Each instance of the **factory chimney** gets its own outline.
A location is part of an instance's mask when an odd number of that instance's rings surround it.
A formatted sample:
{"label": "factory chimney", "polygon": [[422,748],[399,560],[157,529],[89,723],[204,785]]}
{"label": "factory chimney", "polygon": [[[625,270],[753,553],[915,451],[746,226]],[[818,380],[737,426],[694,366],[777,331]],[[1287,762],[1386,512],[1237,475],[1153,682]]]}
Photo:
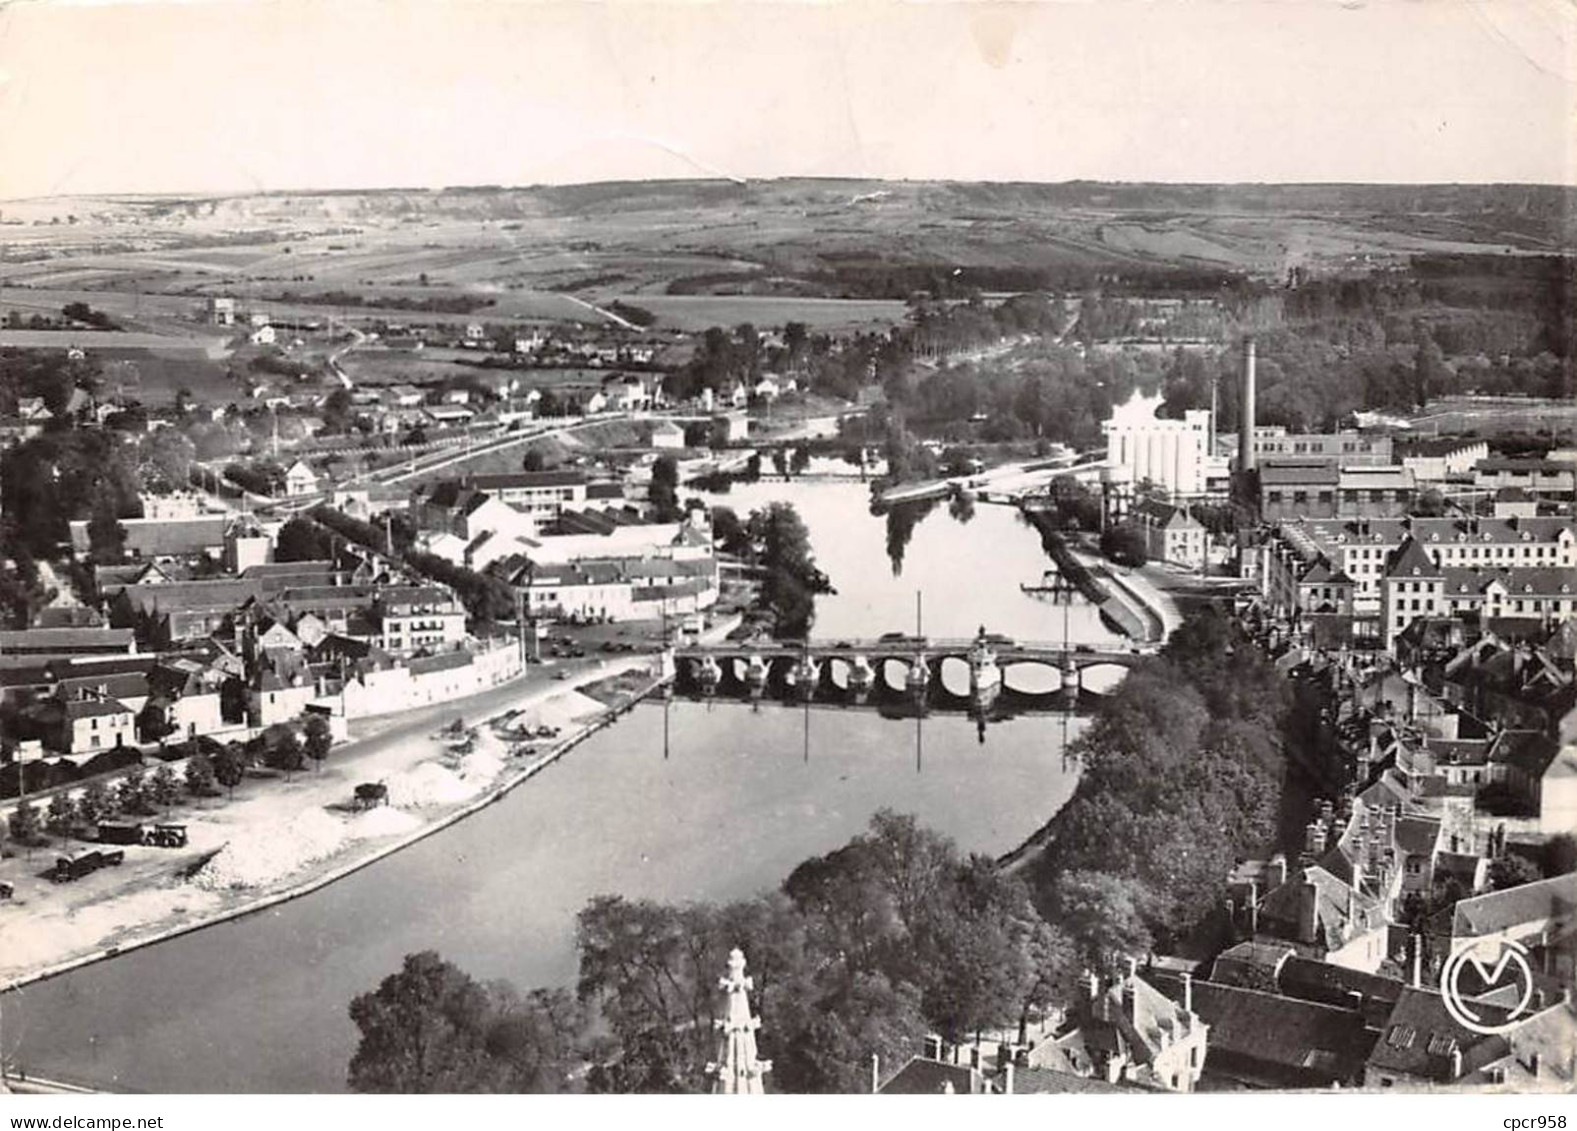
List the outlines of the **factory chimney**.
{"label": "factory chimney", "polygon": [[1241,474],[1255,469],[1256,461],[1253,444],[1256,415],[1255,341],[1251,336],[1244,340],[1243,365],[1243,380],[1240,419],[1240,435],[1238,467]]}

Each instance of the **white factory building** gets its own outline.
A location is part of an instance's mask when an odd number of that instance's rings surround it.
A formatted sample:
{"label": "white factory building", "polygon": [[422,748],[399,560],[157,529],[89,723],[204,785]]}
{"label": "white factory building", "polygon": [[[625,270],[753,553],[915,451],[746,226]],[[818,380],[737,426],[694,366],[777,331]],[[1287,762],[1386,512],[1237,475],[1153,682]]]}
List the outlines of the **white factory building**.
{"label": "white factory building", "polygon": [[1125,404],[1114,407],[1111,418],[1102,424],[1107,438],[1107,460],[1113,482],[1137,484],[1147,481],[1176,497],[1204,496],[1211,481],[1227,475],[1227,460],[1212,455],[1212,419],[1209,410],[1187,410],[1182,420],[1161,418],[1156,414],[1162,403],[1161,395],[1146,396],[1136,391]]}

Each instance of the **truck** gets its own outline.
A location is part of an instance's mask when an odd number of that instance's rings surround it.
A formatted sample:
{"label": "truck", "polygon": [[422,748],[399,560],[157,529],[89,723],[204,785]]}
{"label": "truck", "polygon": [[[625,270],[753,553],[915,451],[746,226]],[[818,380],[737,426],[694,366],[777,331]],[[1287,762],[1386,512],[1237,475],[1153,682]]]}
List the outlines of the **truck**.
{"label": "truck", "polygon": [[188,842],[187,826],[183,824],[162,823],[145,832],[143,841],[145,845],[164,848],[181,848],[186,846]]}
{"label": "truck", "polygon": [[124,861],[124,850],[85,850],[74,854],[59,856],[49,878],[56,883],[71,882],[82,878],[104,867],[119,865]]}
{"label": "truck", "polygon": [[144,825],[138,822],[103,821],[97,825],[98,841],[105,844],[138,845],[145,843],[146,833]]}

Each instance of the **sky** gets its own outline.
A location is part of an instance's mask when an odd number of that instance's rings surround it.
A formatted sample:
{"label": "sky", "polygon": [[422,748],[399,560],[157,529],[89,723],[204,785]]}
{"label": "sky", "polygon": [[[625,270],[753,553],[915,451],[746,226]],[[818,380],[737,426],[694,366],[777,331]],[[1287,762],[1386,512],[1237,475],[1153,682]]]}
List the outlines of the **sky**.
{"label": "sky", "polygon": [[1525,182],[1577,184],[1577,4],[1572,0],[1056,0],[1014,3],[850,0],[789,4],[742,0],[538,2],[531,0],[190,0],[176,3],[16,0],[0,8],[0,199],[67,194],[558,183],[644,178],[825,176],[978,180]]}

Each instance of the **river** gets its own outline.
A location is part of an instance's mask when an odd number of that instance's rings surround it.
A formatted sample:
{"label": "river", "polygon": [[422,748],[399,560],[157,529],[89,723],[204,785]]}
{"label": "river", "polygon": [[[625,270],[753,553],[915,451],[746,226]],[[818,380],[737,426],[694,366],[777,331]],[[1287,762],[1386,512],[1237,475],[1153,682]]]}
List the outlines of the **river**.
{"label": "river", "polygon": [[[644,704],[493,807],[308,897],[39,983],[4,1000],[6,1059],[33,1072],[153,1092],[340,1091],[357,1036],[345,1010],[352,995],[375,987],[411,951],[434,948],[479,978],[505,977],[524,987],[574,981],[574,915],[591,896],[605,892],[665,900],[734,899],[777,885],[800,860],[843,844],[882,806],[913,813],[969,850],[1000,854],[1021,842],[1065,801],[1075,782],[1060,756],[1065,719],[1040,714],[993,722],[982,734],[961,714],[897,721],[868,710],[682,702]],[[887,555],[888,523],[867,513],[862,486],[755,484],[726,499],[742,511],[773,498],[797,503],[820,561],[839,591],[818,600],[816,635],[873,635],[912,623],[915,588],[926,591],[925,631],[937,636],[968,635],[980,624],[1023,638],[1060,639],[1062,612],[1018,591],[1018,581],[1038,578],[1044,565],[1037,535],[1008,510],[982,506],[966,526],[939,507],[915,526],[896,575]],[[1110,640],[1090,608],[1070,612],[1075,640]]]}

